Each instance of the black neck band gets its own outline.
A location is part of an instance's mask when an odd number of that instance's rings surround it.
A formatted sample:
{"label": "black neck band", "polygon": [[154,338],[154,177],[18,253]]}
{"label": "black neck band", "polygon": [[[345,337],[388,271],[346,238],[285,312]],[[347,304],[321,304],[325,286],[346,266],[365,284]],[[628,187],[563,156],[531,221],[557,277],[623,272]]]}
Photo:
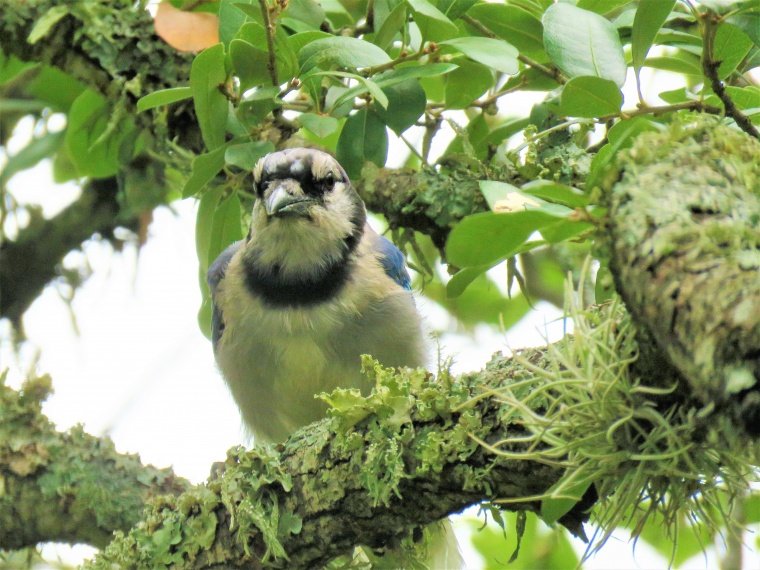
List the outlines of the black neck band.
{"label": "black neck band", "polygon": [[250,292],[259,298],[267,305],[280,308],[297,307],[309,307],[329,301],[341,291],[348,281],[354,261],[353,254],[364,231],[360,225],[360,230],[345,238],[345,249],[342,257],[330,261],[318,268],[311,274],[297,276],[283,275],[280,265],[263,265],[258,260],[259,256],[255,254],[243,258],[246,286]]}

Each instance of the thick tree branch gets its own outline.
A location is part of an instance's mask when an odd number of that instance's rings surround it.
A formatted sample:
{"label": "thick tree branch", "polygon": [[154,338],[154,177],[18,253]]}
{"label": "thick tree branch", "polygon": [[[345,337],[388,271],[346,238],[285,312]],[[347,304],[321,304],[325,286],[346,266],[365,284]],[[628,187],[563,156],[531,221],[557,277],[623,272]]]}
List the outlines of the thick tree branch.
{"label": "thick tree branch", "polygon": [[174,475],[170,469],[159,469],[141,464],[137,456],[118,454],[109,439],[91,437],[78,427],[66,433],[57,432],[40,410],[41,401],[51,392],[49,377],[28,381],[19,393],[4,385],[0,375],[0,521],[0,549],[17,549],[48,541],[82,542],[102,547],[109,543],[115,530],[128,530],[140,520],[146,502],[153,497],[165,494],[176,495],[191,488],[188,482]]}
{"label": "thick tree branch", "polygon": [[130,225],[130,220],[119,216],[121,207],[117,198],[118,190],[116,178],[92,180],[84,185],[80,198],[53,218],[46,220],[38,214],[34,215],[30,224],[20,232],[16,240],[3,242],[0,246],[0,317],[9,318],[14,324],[19,325],[22,315],[50,281],[62,275],[60,265],[66,254],[97,233],[106,238],[110,237],[117,226]]}
{"label": "thick tree branch", "polygon": [[760,144],[749,136],[704,117],[695,123],[678,126],[668,133],[642,135],[621,161],[622,180],[615,185],[611,203],[613,224],[611,234],[612,267],[618,288],[640,328],[650,331],[660,349],[688,381],[691,391],[707,406],[727,415],[753,435],[760,435],[760,282],[758,278],[760,242]]}
{"label": "thick tree branch", "polygon": [[[367,373],[376,375],[378,389],[366,400],[348,390],[331,395],[334,416],[298,432],[280,449],[231,450],[225,463],[215,465],[215,473],[205,487],[198,487],[175,499],[168,497],[152,504],[143,524],[116,539],[91,565],[102,569],[113,563],[129,567],[153,567],[182,560],[193,568],[262,568],[270,564],[292,568],[317,568],[339,555],[349,554],[357,544],[381,550],[410,542],[428,524],[483,500],[518,500],[509,509],[537,511],[541,502],[522,498],[542,495],[564,472],[560,466],[525,460],[506,459],[485,449],[478,441],[496,442],[528,434],[514,413],[486,391],[515,383],[529,373],[529,366],[547,367],[550,357],[545,350],[529,350],[519,358],[496,358],[485,371],[453,379],[444,370],[436,379],[422,370],[398,374],[368,363]],[[582,525],[595,498],[593,492],[560,520],[573,533],[583,535]]]}

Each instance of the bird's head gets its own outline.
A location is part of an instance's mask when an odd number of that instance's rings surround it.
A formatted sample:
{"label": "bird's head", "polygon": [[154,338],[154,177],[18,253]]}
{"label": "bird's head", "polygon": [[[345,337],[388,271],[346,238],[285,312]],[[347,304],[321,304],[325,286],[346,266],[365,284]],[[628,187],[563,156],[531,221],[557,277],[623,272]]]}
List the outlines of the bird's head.
{"label": "bird's head", "polygon": [[261,267],[273,267],[278,272],[294,275],[308,273],[343,259],[355,249],[362,235],[366,217],[364,205],[339,163],[329,154],[311,149],[295,148],[272,153],[262,158],[253,169],[255,198],[249,235],[246,242],[247,258]]}

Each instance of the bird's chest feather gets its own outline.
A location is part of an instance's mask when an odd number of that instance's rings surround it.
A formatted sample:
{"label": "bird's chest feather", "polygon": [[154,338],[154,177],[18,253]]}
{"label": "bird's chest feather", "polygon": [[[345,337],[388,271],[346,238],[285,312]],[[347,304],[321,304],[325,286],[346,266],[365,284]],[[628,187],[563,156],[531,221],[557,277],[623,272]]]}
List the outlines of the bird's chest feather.
{"label": "bird's chest feather", "polygon": [[280,307],[267,305],[244,287],[244,274],[233,259],[217,296],[224,319],[224,330],[216,349],[217,362],[247,425],[259,440],[282,441],[299,428],[325,416],[326,404],[313,396],[322,392],[330,392],[338,387],[360,389],[366,393],[372,387],[361,371],[360,356],[369,353],[388,366],[417,366],[423,364],[423,346],[420,327],[410,292],[399,289],[380,269],[373,272],[358,263],[353,277],[334,298],[316,305],[304,307]]}
{"label": "bird's chest feather", "polygon": [[308,309],[271,309],[249,299],[247,303],[240,303],[225,309],[225,331],[217,350],[217,361],[233,396],[241,410],[245,423],[259,440],[280,441],[302,426],[317,420],[326,414],[326,405],[314,394],[329,392],[338,387],[368,388],[366,379],[359,370],[357,348],[349,348],[348,353],[341,349],[353,344],[356,339],[342,338],[340,332],[345,323],[355,318],[337,303]]}

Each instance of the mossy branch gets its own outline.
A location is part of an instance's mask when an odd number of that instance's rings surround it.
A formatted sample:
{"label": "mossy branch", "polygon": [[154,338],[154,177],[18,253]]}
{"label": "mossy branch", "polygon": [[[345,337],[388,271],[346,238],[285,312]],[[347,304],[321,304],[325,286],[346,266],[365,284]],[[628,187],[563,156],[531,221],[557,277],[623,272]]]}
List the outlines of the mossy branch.
{"label": "mossy branch", "polygon": [[173,474],[170,469],[159,469],[141,464],[137,456],[117,453],[110,439],[90,437],[79,426],[65,433],[57,432],[53,425],[41,412],[41,403],[51,391],[50,378],[43,377],[27,381],[19,392],[4,385],[4,375],[0,375],[0,549],[18,549],[48,541],[86,543],[101,547],[109,543],[115,530],[128,530],[140,520],[146,502],[157,495],[177,495],[189,489],[189,482]]}
{"label": "mossy branch", "polygon": [[617,287],[640,328],[650,332],[661,352],[683,375],[694,394],[702,401],[706,413],[726,414],[754,436],[760,435],[760,223],[760,142],[739,131],[718,123],[717,118],[699,117],[675,124],[667,133],[643,133],[619,161],[620,170],[612,174],[610,250]]}

